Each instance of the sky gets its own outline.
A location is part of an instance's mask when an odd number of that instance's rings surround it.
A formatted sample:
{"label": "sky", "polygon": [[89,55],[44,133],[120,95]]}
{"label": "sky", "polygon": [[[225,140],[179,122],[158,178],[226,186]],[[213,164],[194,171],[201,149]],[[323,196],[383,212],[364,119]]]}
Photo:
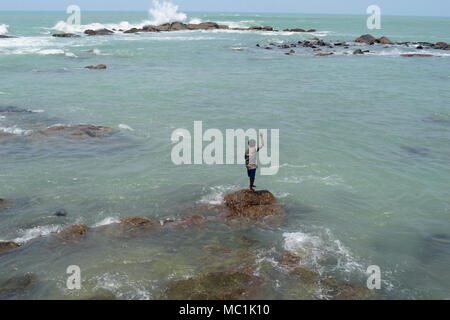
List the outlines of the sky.
{"label": "sky", "polygon": [[[275,0],[171,0],[175,4],[179,5],[179,10],[186,12],[253,12],[302,13],[343,14],[366,14],[366,8],[370,5],[378,5],[381,9],[381,13],[387,15],[426,16],[450,16],[450,0]],[[152,0],[130,0],[126,1],[120,0],[0,0],[0,11],[15,10],[23,10],[64,11],[70,5],[77,5],[83,10],[90,10],[113,11],[117,10],[132,11],[148,11],[152,6]]]}

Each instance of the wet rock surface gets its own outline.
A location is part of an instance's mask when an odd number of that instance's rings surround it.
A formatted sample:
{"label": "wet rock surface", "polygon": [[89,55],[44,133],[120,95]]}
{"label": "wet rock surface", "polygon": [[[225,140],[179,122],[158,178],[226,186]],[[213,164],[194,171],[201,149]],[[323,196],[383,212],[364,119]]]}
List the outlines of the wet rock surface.
{"label": "wet rock surface", "polygon": [[63,38],[76,38],[80,37],[79,35],[71,33],[60,33],[59,34],[55,34],[51,35],[54,37]]}
{"label": "wet rock surface", "polygon": [[107,66],[103,64],[98,64],[100,65],[90,65],[85,67],[86,69],[101,70],[107,69]]}
{"label": "wet rock surface", "polygon": [[279,204],[273,194],[266,190],[258,191],[253,192],[247,189],[244,189],[228,195],[224,199],[225,204],[232,212],[233,216],[247,217],[253,220],[257,220],[269,216],[285,216],[285,209]]}
{"label": "wet rock surface", "polygon": [[8,252],[9,251],[17,248],[21,246],[20,245],[14,242],[10,241],[6,242],[0,242],[0,253]]}
{"label": "wet rock surface", "polygon": [[108,30],[110,29],[101,29],[95,30],[89,29],[84,31],[84,34],[91,36],[98,35],[110,35],[114,34],[114,31]]}
{"label": "wet rock surface", "polygon": [[235,300],[250,299],[256,296],[262,280],[259,277],[242,272],[214,272],[196,278],[192,278],[184,280],[178,280],[171,283],[167,286],[163,295],[166,298],[172,300]]}
{"label": "wet rock surface", "polygon": [[63,245],[68,244],[75,244],[79,243],[89,230],[87,226],[83,225],[74,225],[52,236],[52,243],[55,244],[59,244]]}

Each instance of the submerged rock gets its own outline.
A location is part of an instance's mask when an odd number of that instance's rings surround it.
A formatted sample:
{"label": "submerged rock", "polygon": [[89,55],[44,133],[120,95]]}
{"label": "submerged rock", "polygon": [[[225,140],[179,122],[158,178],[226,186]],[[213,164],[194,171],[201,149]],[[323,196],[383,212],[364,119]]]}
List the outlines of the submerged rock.
{"label": "submerged rock", "polygon": [[0,107],[0,113],[34,113],[30,110],[21,108],[13,106],[9,106],[7,107]]}
{"label": "submerged rock", "polygon": [[330,299],[335,300],[360,300],[375,299],[376,295],[375,291],[362,286],[355,285],[348,283],[342,283],[332,278],[327,278],[321,282],[322,289],[324,294]]}
{"label": "submerged rock", "polygon": [[12,36],[0,35],[0,39],[5,39],[16,38],[18,37]]}
{"label": "submerged rock", "polygon": [[47,136],[63,136],[73,138],[101,138],[108,137],[112,135],[117,132],[117,130],[109,127],[90,125],[75,125],[71,126],[57,125],[56,126],[52,126],[44,130],[39,131],[38,133]]}
{"label": "submerged rock", "polygon": [[0,253],[3,253],[17,248],[21,245],[14,242],[10,241],[7,242],[0,242]]}
{"label": "submerged rock", "polygon": [[120,230],[123,235],[140,236],[146,235],[154,233],[158,233],[162,231],[162,225],[157,221],[145,218],[139,217],[130,217],[128,218],[121,219],[119,226],[120,226]]}
{"label": "submerged rock", "polygon": [[323,53],[318,53],[314,55],[316,56],[330,56],[334,54],[333,52],[325,52]]}
{"label": "submerged rock", "polygon": [[262,281],[259,277],[242,272],[214,272],[195,278],[174,281],[167,286],[164,293],[164,297],[170,300],[235,300],[250,299],[257,295]]}
{"label": "submerged rock", "polygon": [[103,69],[107,69],[107,66],[103,64],[101,64],[94,66],[95,65],[90,65],[85,67],[85,68],[90,69],[96,69],[98,70]]}
{"label": "submerged rock", "polygon": [[76,38],[81,37],[79,35],[71,33],[58,33],[60,34],[55,34],[51,35],[54,37],[69,38],[74,38],[74,37]]}
{"label": "submerged rock", "polygon": [[207,219],[201,216],[197,215],[192,215],[194,216],[188,216],[176,221],[169,223],[169,227],[179,229],[185,230],[189,230],[195,228],[201,228],[205,227],[207,223]]}
{"label": "submerged rock", "polygon": [[354,51],[353,54],[354,55],[358,55],[359,54],[363,55],[365,53],[360,49],[358,49]]}
{"label": "submerged rock", "polygon": [[402,57],[433,57],[433,55],[431,54],[427,54],[413,53],[410,53],[406,54],[401,54]]}
{"label": "submerged rock", "polygon": [[88,227],[84,225],[74,225],[58,233],[52,237],[53,242],[55,242],[59,244],[75,244],[80,242],[83,236],[84,237],[88,231]]}
{"label": "submerged rock", "polygon": [[14,277],[1,284],[0,285],[0,299],[8,299],[23,295],[28,290],[34,287],[37,283],[37,277],[33,274],[29,273],[29,274]]}
{"label": "submerged rock", "polygon": [[12,208],[14,205],[14,201],[9,199],[4,199],[0,198],[0,211],[1,211]]}
{"label": "submerged rock", "polygon": [[63,217],[67,216],[67,211],[65,209],[61,209],[54,213],[54,216]]}

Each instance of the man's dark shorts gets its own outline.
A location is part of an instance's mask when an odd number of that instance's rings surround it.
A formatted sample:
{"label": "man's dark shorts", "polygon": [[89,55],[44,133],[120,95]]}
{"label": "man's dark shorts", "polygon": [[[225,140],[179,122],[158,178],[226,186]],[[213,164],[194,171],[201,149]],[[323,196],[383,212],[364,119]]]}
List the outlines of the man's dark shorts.
{"label": "man's dark shorts", "polygon": [[247,169],[248,177],[253,180],[255,179],[256,169]]}

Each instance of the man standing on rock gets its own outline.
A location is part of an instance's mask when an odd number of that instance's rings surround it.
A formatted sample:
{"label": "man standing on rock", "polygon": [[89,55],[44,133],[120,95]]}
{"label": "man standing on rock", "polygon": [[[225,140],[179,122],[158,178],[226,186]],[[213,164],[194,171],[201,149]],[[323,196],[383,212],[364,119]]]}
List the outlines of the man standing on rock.
{"label": "man standing on rock", "polygon": [[264,141],[262,132],[260,132],[260,139],[261,137],[260,146],[256,148],[256,142],[254,139],[250,139],[248,143],[249,144],[249,148],[245,150],[245,156],[247,172],[248,176],[250,180],[250,190],[253,191],[256,186],[254,186],[254,182],[255,178],[256,170],[258,166],[257,163],[257,154],[262,147],[264,147]]}

